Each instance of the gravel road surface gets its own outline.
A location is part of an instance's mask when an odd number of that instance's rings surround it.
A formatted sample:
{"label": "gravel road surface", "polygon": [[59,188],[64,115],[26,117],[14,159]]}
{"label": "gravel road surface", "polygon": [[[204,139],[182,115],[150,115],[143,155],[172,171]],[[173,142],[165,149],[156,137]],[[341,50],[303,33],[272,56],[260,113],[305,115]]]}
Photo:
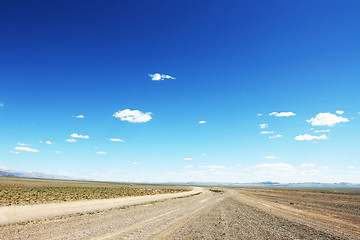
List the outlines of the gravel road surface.
{"label": "gravel road surface", "polygon": [[[4,225],[0,229],[0,239],[360,239],[360,224],[359,199],[357,194],[353,199],[340,196],[344,200],[325,197],[320,193],[297,202],[298,197],[296,192],[290,194],[286,191],[275,191],[275,193],[266,190],[260,191],[248,189],[230,188],[218,188],[223,191],[215,192],[204,187],[201,194],[186,196],[123,208],[118,208],[78,214],[48,218],[24,223],[16,223]],[[343,211],[338,208],[322,210],[324,206],[333,204],[340,201],[344,209],[352,208],[352,211]],[[304,203],[310,203],[310,207]],[[317,199],[318,203],[313,199]]]}

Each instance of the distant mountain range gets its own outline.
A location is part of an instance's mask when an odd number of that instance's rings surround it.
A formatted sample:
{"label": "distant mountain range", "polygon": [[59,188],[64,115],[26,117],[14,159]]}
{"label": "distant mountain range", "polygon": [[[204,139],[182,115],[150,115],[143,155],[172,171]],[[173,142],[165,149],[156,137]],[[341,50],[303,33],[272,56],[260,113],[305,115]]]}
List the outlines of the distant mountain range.
{"label": "distant mountain range", "polygon": [[[313,187],[347,187],[360,188],[360,184],[349,183],[345,182],[335,183],[308,182],[296,183],[283,183],[268,181],[262,182],[238,183],[207,182],[157,182],[157,184],[183,185],[211,186],[224,186],[245,187],[247,186],[252,187],[298,187],[302,188]],[[11,177],[37,178],[46,179],[51,179],[74,180],[86,180],[84,179],[77,179],[67,176],[56,175],[38,172],[20,172],[8,170],[0,170],[0,176]],[[138,182],[141,183],[148,183],[154,184],[154,182]]]}
{"label": "distant mountain range", "polygon": [[8,170],[0,170],[0,176],[13,177],[18,177],[35,178],[54,179],[72,180],[76,180],[75,179],[67,176],[56,175],[43,173],[39,172],[19,172]]}

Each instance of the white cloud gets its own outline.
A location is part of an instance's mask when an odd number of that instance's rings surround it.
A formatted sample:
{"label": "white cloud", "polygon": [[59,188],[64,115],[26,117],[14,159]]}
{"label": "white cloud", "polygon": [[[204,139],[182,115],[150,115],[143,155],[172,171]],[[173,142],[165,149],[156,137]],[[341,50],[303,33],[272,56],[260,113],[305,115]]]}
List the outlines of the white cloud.
{"label": "white cloud", "polygon": [[205,156],[208,154],[204,153],[200,155]]}
{"label": "white cloud", "polygon": [[126,142],[124,140],[116,138],[112,138],[108,140],[111,140],[109,141],[118,142]]}
{"label": "white cloud", "polygon": [[314,126],[333,126],[338,123],[345,122],[349,122],[349,120],[348,118],[340,117],[334,114],[328,113],[318,113],[315,118],[312,118],[306,121],[310,123]]}
{"label": "white cloud", "polygon": [[31,152],[39,152],[39,150],[34,149],[27,147],[15,147],[14,150],[22,151]]}
{"label": "white cloud", "polygon": [[207,166],[199,166],[199,168],[214,169],[225,169],[226,167],[225,166],[217,165],[211,165]]}
{"label": "white cloud", "polygon": [[101,151],[97,152],[97,154],[107,154],[107,152],[104,152]]}
{"label": "white cloud", "polygon": [[74,116],[77,118],[84,118],[84,115],[76,115],[78,116]]}
{"label": "white cloud", "polygon": [[136,165],[139,163],[135,162],[131,162]]}
{"label": "white cloud", "polygon": [[19,152],[15,151],[10,151],[10,153],[19,154]]}
{"label": "white cloud", "polygon": [[0,107],[4,107],[4,103],[0,103]]}
{"label": "white cloud", "polygon": [[275,132],[271,131],[261,131],[260,135],[261,134],[271,134]]}
{"label": "white cloud", "polygon": [[336,113],[340,115],[342,115],[344,112],[345,111],[337,110]]}
{"label": "white cloud", "polygon": [[353,166],[349,166],[346,168],[350,169],[354,169],[355,167]]}
{"label": "white cloud", "polygon": [[116,112],[113,116],[117,118],[119,118],[123,121],[126,121],[134,123],[141,123],[150,121],[153,118],[149,115],[153,114],[150,112],[144,113],[138,110],[134,110],[127,109],[120,111]]}
{"label": "white cloud", "polygon": [[186,165],[185,168],[193,168],[193,166],[191,165]]}
{"label": "white cloud", "polygon": [[169,75],[162,74],[156,73],[154,74],[149,74],[150,78],[151,77],[153,81],[162,81],[166,79],[175,79],[175,78]]}
{"label": "white cloud", "polygon": [[189,161],[193,160],[191,159],[193,158],[184,158],[184,160]]}
{"label": "white cloud", "polygon": [[87,135],[82,135],[75,133],[71,134],[70,136],[74,138],[89,139],[89,136]]}
{"label": "white cloud", "polygon": [[324,139],[328,139],[326,135],[317,136],[313,136],[308,134],[303,134],[305,135],[299,135],[295,137],[295,140],[302,141],[318,140]]}
{"label": "white cloud", "polygon": [[314,167],[316,166],[312,163],[304,163],[299,166],[302,168]]}
{"label": "white cloud", "polygon": [[278,138],[282,137],[284,136],[279,134],[277,135],[267,137],[271,139]]}
{"label": "white cloud", "polygon": [[262,116],[264,114],[260,113],[258,114],[256,115],[258,116]]}
{"label": "white cloud", "polygon": [[325,169],[326,170],[330,168],[327,166],[321,166],[321,169]]}
{"label": "white cloud", "polygon": [[64,141],[69,142],[77,142],[77,140],[73,139],[67,139]]}
{"label": "white cloud", "polygon": [[60,153],[62,152],[60,151],[55,151],[55,153],[59,154]]}
{"label": "white cloud", "polygon": [[270,159],[275,159],[277,157],[275,156],[266,156],[263,158]]}
{"label": "white cloud", "polygon": [[317,133],[330,132],[332,130],[315,130],[317,131],[313,131]]}
{"label": "white cloud", "polygon": [[261,129],[268,128],[269,127],[268,124],[261,124],[259,125]]}
{"label": "white cloud", "polygon": [[10,170],[5,166],[0,166],[0,170]]}
{"label": "white cloud", "polygon": [[275,115],[277,117],[286,117],[295,116],[296,114],[292,112],[273,112],[268,115],[272,116],[270,115]]}
{"label": "white cloud", "polygon": [[23,146],[27,146],[28,144],[21,143],[17,143],[17,145]]}
{"label": "white cloud", "polygon": [[49,141],[45,141],[45,143],[49,145],[53,144],[53,143]]}
{"label": "white cloud", "polygon": [[207,121],[202,121],[204,120],[197,122],[200,124],[205,124],[206,122]]}
{"label": "white cloud", "polygon": [[278,162],[280,163],[271,163],[259,164],[251,167],[253,168],[265,170],[269,170],[286,171],[293,171],[294,169],[295,168],[291,165],[286,163]]}

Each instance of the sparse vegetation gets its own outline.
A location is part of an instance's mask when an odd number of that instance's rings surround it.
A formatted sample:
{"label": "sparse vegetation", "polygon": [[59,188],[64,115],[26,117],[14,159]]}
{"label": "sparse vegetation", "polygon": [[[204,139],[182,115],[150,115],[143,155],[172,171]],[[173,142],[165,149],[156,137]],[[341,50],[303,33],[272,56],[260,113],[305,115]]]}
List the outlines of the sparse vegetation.
{"label": "sparse vegetation", "polygon": [[217,189],[208,189],[211,191],[217,193],[223,193],[224,191]]}
{"label": "sparse vegetation", "polygon": [[55,202],[75,201],[79,200],[96,199],[105,199],[121,197],[134,196],[151,195],[169,193],[173,193],[187,191],[186,189],[161,185],[133,185],[127,184],[105,183],[88,182],[66,181],[30,179],[2,178],[0,180],[0,206],[22,205],[37,204]]}

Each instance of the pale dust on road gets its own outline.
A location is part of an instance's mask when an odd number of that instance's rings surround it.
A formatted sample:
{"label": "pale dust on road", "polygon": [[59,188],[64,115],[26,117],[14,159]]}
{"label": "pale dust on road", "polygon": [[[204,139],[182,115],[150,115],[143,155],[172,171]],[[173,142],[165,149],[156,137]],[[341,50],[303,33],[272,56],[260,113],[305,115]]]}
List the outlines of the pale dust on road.
{"label": "pale dust on road", "polygon": [[[0,230],[0,239],[360,239],[360,233],[354,222],[345,218],[339,221],[337,217],[330,214],[324,215],[308,211],[304,209],[300,210],[292,206],[269,201],[254,194],[250,191],[230,188],[220,188],[225,192],[213,192],[204,187],[203,192],[198,195],[135,206],[124,209],[114,209],[91,214],[75,215],[59,218],[46,219],[36,222],[32,222],[23,226],[15,224],[3,226]],[[356,222],[356,213],[354,213]]]}

